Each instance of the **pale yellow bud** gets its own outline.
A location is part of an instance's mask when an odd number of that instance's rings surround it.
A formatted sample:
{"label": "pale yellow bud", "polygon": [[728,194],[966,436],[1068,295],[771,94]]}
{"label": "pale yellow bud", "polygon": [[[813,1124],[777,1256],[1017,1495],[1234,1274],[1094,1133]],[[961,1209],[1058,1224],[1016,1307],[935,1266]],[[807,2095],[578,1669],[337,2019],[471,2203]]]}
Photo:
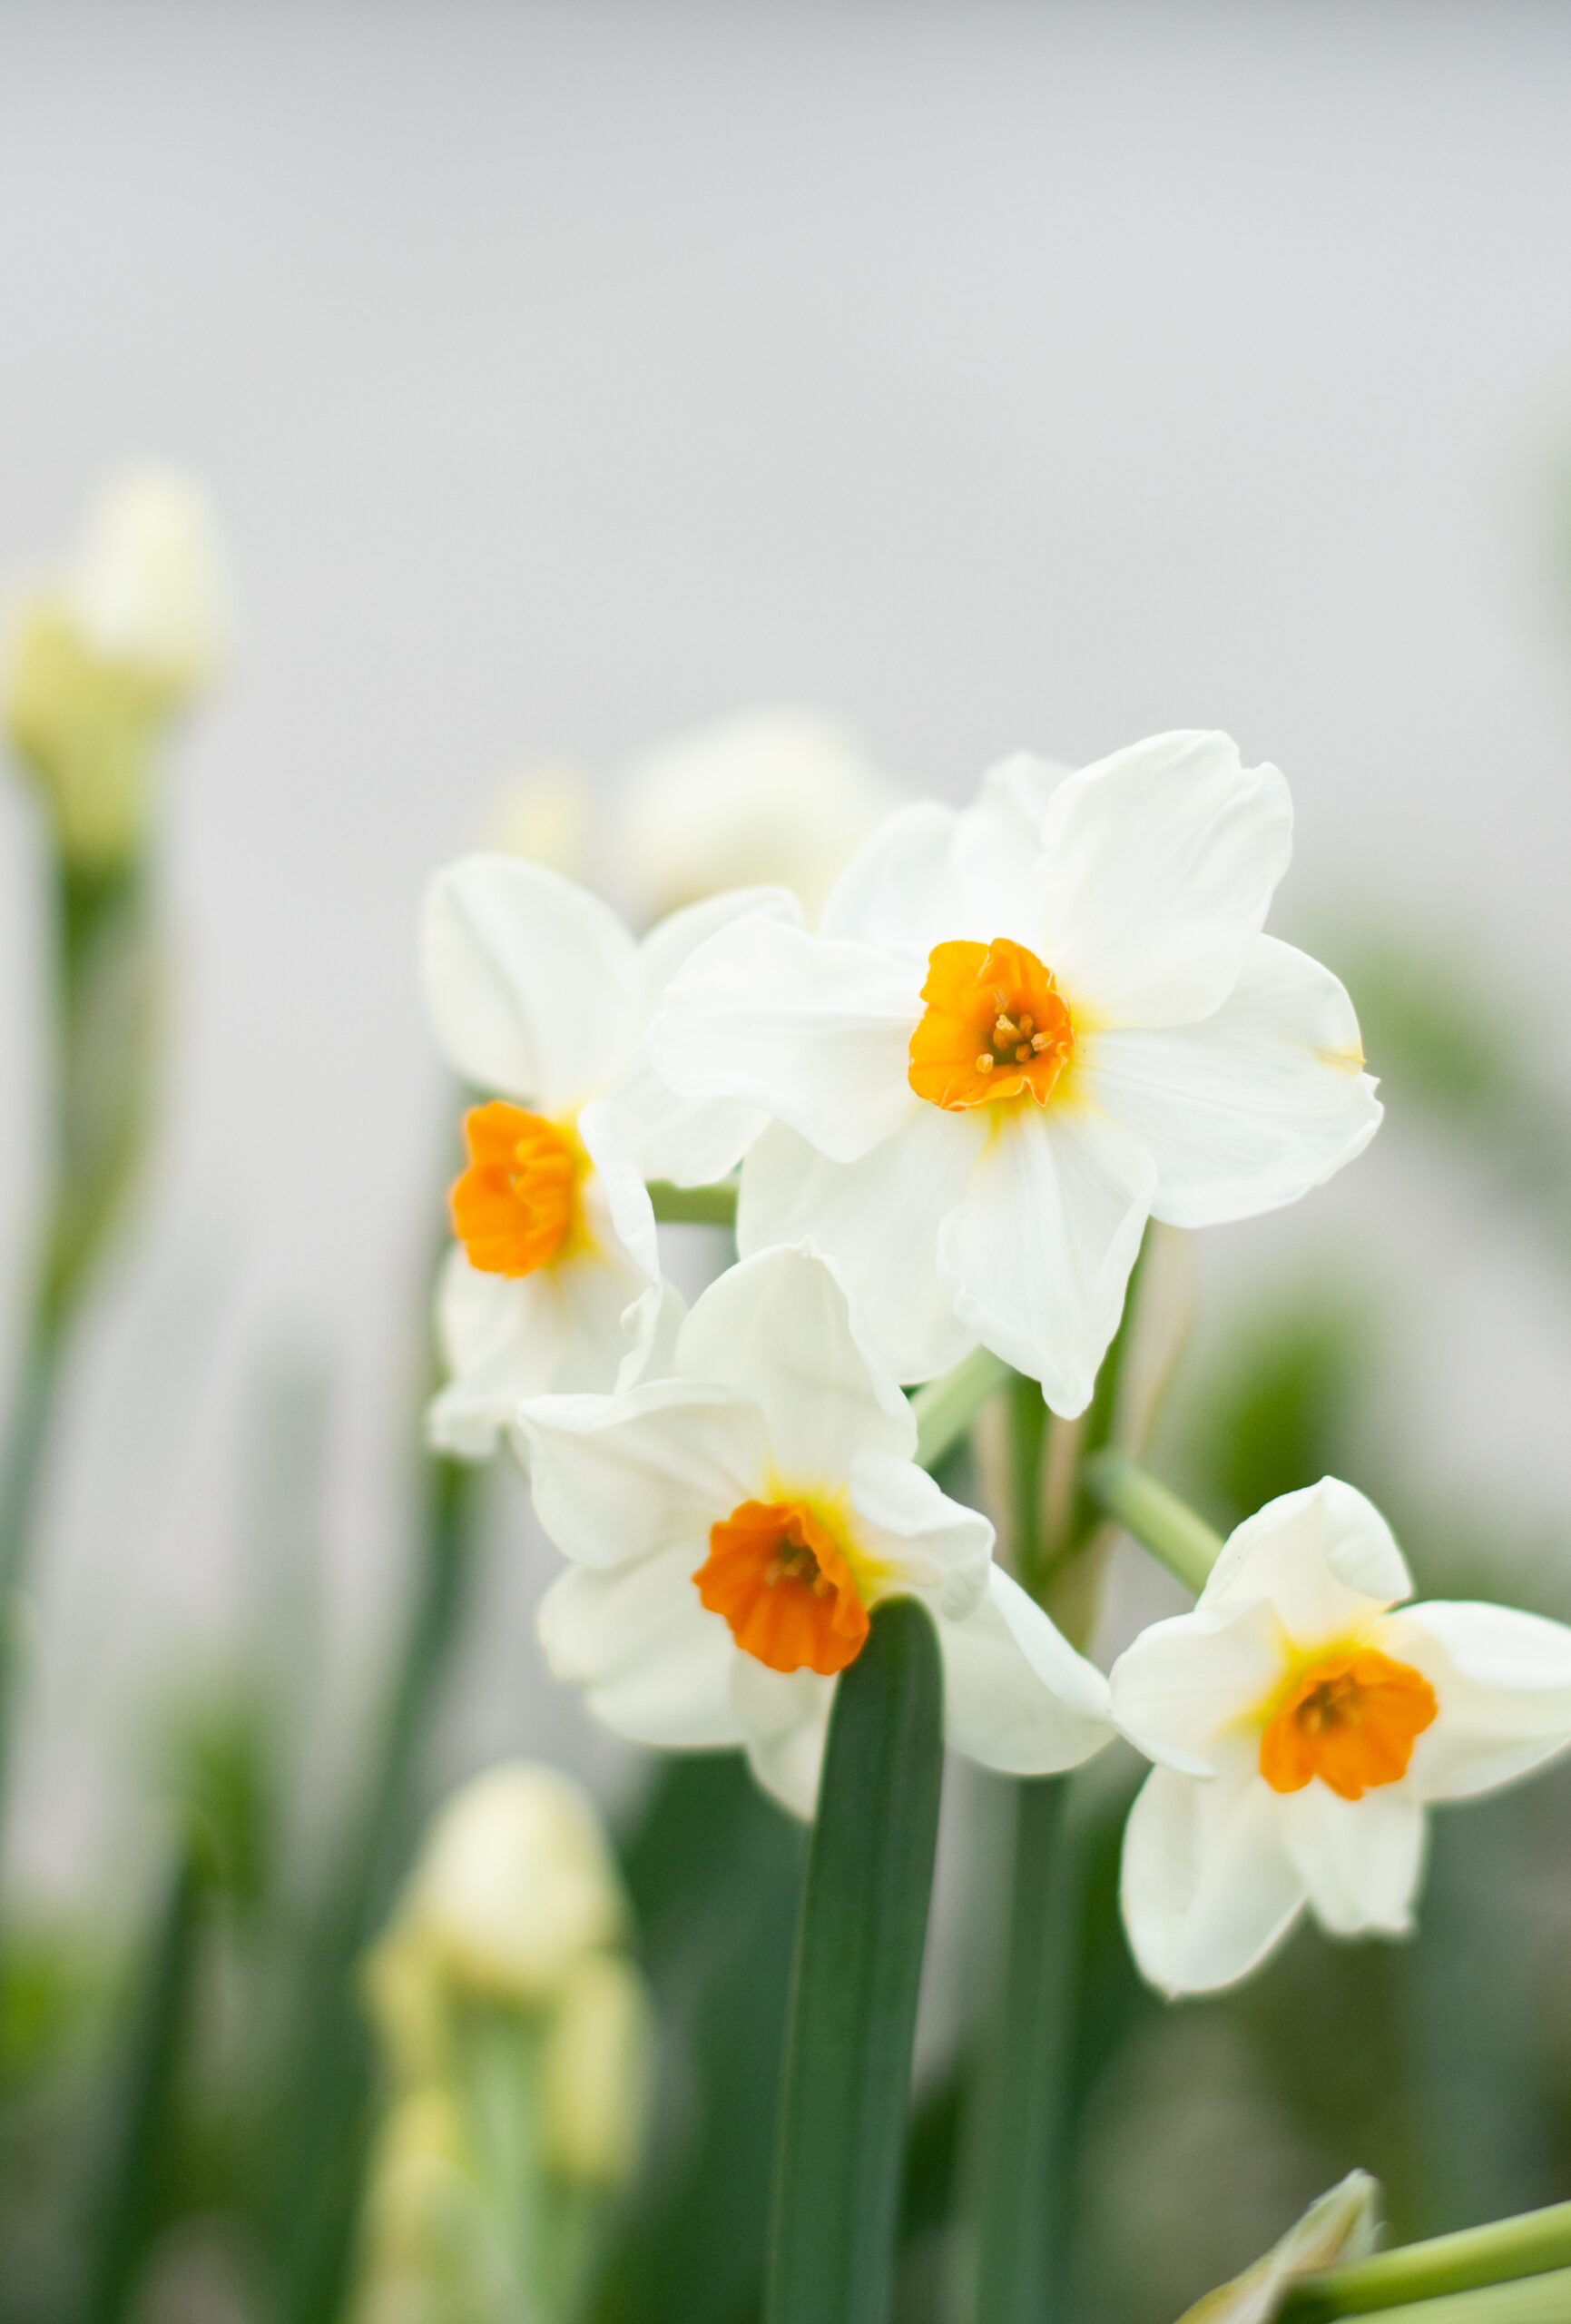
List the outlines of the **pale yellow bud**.
{"label": "pale yellow bud", "polygon": [[617,824],[614,882],[634,918],[647,921],[723,890],[759,884],[781,884],[793,890],[813,918],[851,852],[898,796],[870,763],[854,737],[833,722],[808,710],[780,709],[741,715],[673,740],[635,760],[624,772]]}
{"label": "pale yellow bud", "polygon": [[516,2298],[501,2230],[471,2171],[459,2107],[449,2093],[429,2087],[405,2097],[388,2114],[372,2159],[364,2216],[359,2278],[350,2314],[358,2324],[499,2324],[516,2317]]}
{"label": "pale yellow bud", "polygon": [[570,877],[580,878],[587,857],[592,799],[584,781],[567,766],[545,765],[526,770],[507,782],[494,798],[481,830],[480,844],[486,849],[527,859]]}
{"label": "pale yellow bud", "polygon": [[83,541],[64,576],[62,596],[85,645],[102,659],[133,665],[163,686],[177,704],[188,700],[209,683],[229,650],[231,627],[231,595],[215,524],[207,498],[191,480],[172,470],[152,467],[128,471],[111,484],[93,507]]}
{"label": "pale yellow bud", "polygon": [[547,2164],[564,2177],[610,2189],[624,2184],[637,2159],[644,2126],[652,2044],[651,2014],[643,1979],[624,1955],[599,1954],[581,1958],[564,1987],[548,2033],[544,2068],[543,2142]]}
{"label": "pale yellow bud", "polygon": [[1356,2171],[1315,2201],[1273,2248],[1242,2275],[1207,2295],[1181,2318],[1180,2324],[1271,2324],[1286,2289],[1293,2279],[1367,2257],[1376,2244],[1380,2191],[1378,2182],[1365,2171]]}
{"label": "pale yellow bud", "polygon": [[362,1969],[362,1988],[394,2080],[404,2086],[439,2081],[447,2070],[449,2044],[446,1986],[437,1950],[404,1922],[397,1920],[366,1956]]}
{"label": "pale yellow bud", "polygon": [[466,1784],[438,1814],[415,1869],[400,1917],[410,1940],[427,1945],[453,1986],[528,2005],[552,1996],[582,1953],[620,1941],[627,1921],[623,1893],[599,1815],[582,1788],[551,1768],[516,1760],[502,1764]]}

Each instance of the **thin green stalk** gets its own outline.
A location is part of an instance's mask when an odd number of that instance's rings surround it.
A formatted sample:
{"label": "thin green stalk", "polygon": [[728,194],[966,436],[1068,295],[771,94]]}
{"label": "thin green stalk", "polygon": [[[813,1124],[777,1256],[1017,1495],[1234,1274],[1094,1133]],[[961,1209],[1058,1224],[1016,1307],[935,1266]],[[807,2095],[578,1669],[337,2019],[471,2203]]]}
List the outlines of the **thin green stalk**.
{"label": "thin green stalk", "polygon": [[934,1862],[942,1768],[942,1673],[937,1638],[927,1610],[908,1599],[879,1606],[862,1651],[838,1681],[800,1919],[779,2135],[765,2306],[766,2324],[880,2324],[888,2309],[919,1981]]}
{"label": "thin green stalk", "polygon": [[1043,1460],[1048,1438],[1048,1412],[1038,1383],[1025,1375],[1014,1374],[1009,1388],[1010,1533],[1016,1571],[1024,1587],[1034,1596],[1038,1596],[1045,1575],[1046,1555],[1043,1484]]}
{"label": "thin green stalk", "polygon": [[[1524,2279],[1385,2309],[1386,2324],[1566,2324],[1571,2316],[1571,2267]],[[1297,2309],[1279,2311],[1284,2318]]]}
{"label": "thin green stalk", "polygon": [[385,1918],[410,1853],[418,1824],[421,1752],[429,1720],[463,1621],[474,1551],[474,1517],[480,1472],[466,1463],[438,1458],[430,1463],[429,1512],[417,1598],[388,1703],[383,1737],[339,1881],[322,1918],[310,1962],[293,2072],[275,2134],[283,2161],[267,2232],[280,2286],[280,2312],[288,2324],[331,2324],[341,2308],[352,2260],[364,2168],[373,2125],[375,2073],[371,2039],[354,1982],[358,1957]]}
{"label": "thin green stalk", "polygon": [[[1571,2201],[1562,2203],[1383,2252],[1305,2280],[1290,2291],[1280,2313],[1285,2324],[1321,2324],[1343,2316],[1369,2313],[1552,2271],[1563,2271],[1565,2283],[1571,2283]],[[1571,2318],[1571,2301],[1556,2314]]]}
{"label": "thin green stalk", "polygon": [[657,1224],[699,1224],[723,1227],[735,1226],[738,1191],[734,1184],[724,1182],[706,1187],[683,1187],[666,1181],[652,1181],[648,1187]]}
{"label": "thin green stalk", "polygon": [[967,1433],[982,1408],[1016,1376],[1004,1361],[979,1347],[946,1374],[918,1390],[910,1401],[918,1423],[918,1437],[917,1459],[930,1471]]}
{"label": "thin green stalk", "polygon": [[1086,1488],[1101,1507],[1191,1590],[1199,1595],[1223,1547],[1222,1538],[1170,1490],[1143,1470],[1129,1455],[1107,1451],[1086,1462],[1084,1473]]}
{"label": "thin green stalk", "polygon": [[130,2035],[105,2165],[89,2239],[91,2253],[86,2290],[80,2311],[82,2324],[117,2324],[132,2311],[142,2263],[160,2227],[181,2064],[190,2024],[207,1882],[206,1848],[194,1829],[183,1843],[170,1882]]}

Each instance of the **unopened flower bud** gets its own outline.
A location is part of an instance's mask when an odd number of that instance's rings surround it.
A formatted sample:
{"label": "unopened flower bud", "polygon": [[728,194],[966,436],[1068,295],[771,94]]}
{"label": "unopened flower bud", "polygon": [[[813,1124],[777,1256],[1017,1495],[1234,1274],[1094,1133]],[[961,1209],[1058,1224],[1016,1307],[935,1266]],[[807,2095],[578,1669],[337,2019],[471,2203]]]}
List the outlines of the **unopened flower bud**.
{"label": "unopened flower bud", "polygon": [[582,877],[586,856],[591,813],[590,793],[583,779],[569,767],[548,764],[527,769],[509,780],[495,796],[481,830],[480,843],[486,850],[531,860],[569,877]]}
{"label": "unopened flower bud", "polygon": [[1294,2279],[1367,2257],[1375,2246],[1381,2188],[1367,2172],[1356,2170],[1311,2205],[1272,2250],[1242,2275],[1212,2292],[1185,2313],[1179,2324],[1268,2324],[1276,2315],[1284,2292]]}
{"label": "unopened flower bud", "polygon": [[651,2037],[649,2004],[643,1977],[624,1955],[597,1954],[581,1959],[564,1985],[548,2036],[544,2068],[544,2142],[546,2162],[562,2176],[609,2189],[622,2185],[630,2175],[641,2144],[648,2090]]}

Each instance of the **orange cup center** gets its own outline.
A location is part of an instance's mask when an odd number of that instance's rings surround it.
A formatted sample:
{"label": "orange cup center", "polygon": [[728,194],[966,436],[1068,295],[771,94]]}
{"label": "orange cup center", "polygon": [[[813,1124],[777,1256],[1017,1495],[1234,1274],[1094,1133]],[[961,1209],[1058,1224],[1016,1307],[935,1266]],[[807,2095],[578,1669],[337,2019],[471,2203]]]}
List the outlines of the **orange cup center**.
{"label": "orange cup center", "polygon": [[803,1668],[831,1677],[856,1659],[868,1635],[870,1621],[849,1562],[824,1521],[802,1502],[767,1503],[749,1500],[711,1528],[709,1557],[693,1576],[704,1607],[724,1617],[739,1646],[773,1670],[788,1673]]}
{"label": "orange cup center", "polygon": [[908,1080],[917,1095],[948,1111],[1028,1097],[1044,1106],[1074,1052],[1075,1038],[1070,1013],[1051,973],[1028,949],[1001,937],[988,945],[957,940],[933,948],[921,996],[927,1007],[910,1039]]}
{"label": "orange cup center", "polygon": [[586,1165],[572,1139],[554,1123],[506,1102],[495,1101],[470,1110],[463,1123],[469,1166],[453,1186],[448,1201],[455,1231],[476,1270],[520,1278],[551,1264],[578,1220],[578,1188]]}
{"label": "orange cup center", "polygon": [[1260,1768],[1266,1782],[1280,1794],[1301,1790],[1316,1776],[1343,1799],[1359,1800],[1366,1790],[1397,1781],[1407,1772],[1417,1737],[1433,1722],[1438,1709],[1433,1689],[1421,1673],[1370,1648],[1354,1648],[1328,1653],[1305,1666],[1277,1701],[1261,1735]]}

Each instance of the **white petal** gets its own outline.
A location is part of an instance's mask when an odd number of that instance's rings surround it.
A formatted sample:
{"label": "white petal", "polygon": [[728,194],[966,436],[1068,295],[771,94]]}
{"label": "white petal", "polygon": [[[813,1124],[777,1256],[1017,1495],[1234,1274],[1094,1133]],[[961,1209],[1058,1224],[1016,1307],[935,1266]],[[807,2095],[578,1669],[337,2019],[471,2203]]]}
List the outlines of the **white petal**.
{"label": "white petal", "polygon": [[925,979],[927,957],[934,945],[954,934],[949,852],[957,818],[953,808],[921,801],[886,816],[857,851],[827,899],[820,926],[822,936],[867,947],[921,967],[915,984],[918,991]]}
{"label": "white petal", "polygon": [[944,1665],[947,1740],[969,1758],[1001,1772],[1044,1775],[1080,1764],[1111,1739],[1106,1682],[1095,1668],[1074,1651],[1040,1608],[1000,1567],[988,1569],[987,1591],[974,1610],[959,1621],[940,1620],[938,1628]]}
{"label": "white petal", "polygon": [[833,1258],[855,1301],[859,1324],[895,1377],[908,1383],[937,1377],[974,1348],[977,1335],[958,1319],[938,1265],[938,1232],[945,1216],[962,1199],[987,1131],[973,1114],[949,1114],[923,1104],[905,1128],[855,1165],[826,1161],[793,1132],[779,1124],[767,1130],[749,1154],[742,1168],[737,1232],[743,1254],[807,1239]]}
{"label": "white petal", "polygon": [[555,1581],[540,1605],[537,1627],[548,1664],[555,1677],[584,1686],[590,1710],[615,1732],[644,1744],[692,1748],[733,1746],[744,1738],[731,1699],[731,1673],[738,1653],[723,1619],[704,1610],[690,1577],[703,1551],[688,1565],[686,1550],[675,1548],[603,1572],[571,1569]]}
{"label": "white petal", "polygon": [[830,941],[756,916],[733,923],[698,950],[673,982],[651,1029],[649,1054],[657,1074],[685,1097],[743,1100],[787,1122],[830,1158],[851,1162],[892,1134],[921,1105],[908,1079],[910,1035],[922,1012],[920,969],[858,945]]}
{"label": "white petal", "polygon": [[674,1379],[653,1383],[620,1395],[537,1399],[518,1414],[518,1426],[528,1445],[533,1496],[542,1526],[565,1555],[588,1566],[613,1566],[680,1541],[692,1551],[692,1571],[706,1556],[710,1528],[747,1499],[757,1497],[769,1463],[762,1416],[756,1404],[722,1388]]}
{"label": "white petal", "polygon": [[653,1309],[656,1293],[626,1256],[612,1246],[515,1280],[474,1269],[461,1247],[455,1246],[444,1268],[438,1296],[438,1331],[452,1377],[432,1403],[427,1423],[431,1442],[463,1457],[481,1457],[491,1452],[498,1429],[511,1423],[522,1400],[555,1392],[609,1391],[644,1324],[644,1302]]}
{"label": "white petal", "polygon": [[1306,1902],[1306,1887],[1285,1851],[1273,1812],[1276,1797],[1253,1770],[1252,1755],[1244,1753],[1213,1781],[1197,1780],[1161,1767],[1153,1769],[1134,1803],[1125,1832],[1121,1871],[1121,1901],[1125,1926],[1137,1964],[1148,1980],[1171,1995],[1217,1989],[1244,1977],[1285,1935]]}
{"label": "white petal", "polygon": [[857,1452],[877,1449],[908,1460],[916,1451],[916,1423],[895,1382],[870,1356],[855,1329],[843,1287],[831,1263],[800,1248],[775,1247],[742,1261],[722,1275],[698,1300],[677,1338],[676,1369],[691,1380],[722,1382],[762,1411],[776,1470],[786,1487],[839,1491]]}
{"label": "white petal", "polygon": [[1217,1746],[1240,1717],[1268,1699],[1282,1677],[1281,1639],[1274,1610],[1268,1604],[1247,1604],[1172,1618],[1149,1626],[1114,1663],[1110,1678],[1113,1717],[1120,1728],[1147,1757],[1192,1776],[1215,1774]]}
{"label": "white petal", "polygon": [[1148,1157],[1126,1134],[1089,1107],[1065,1101],[1041,1108],[1021,1105],[993,1129],[972,1176],[966,1199],[945,1220],[938,1238],[939,1265],[959,1317],[987,1347],[1040,1384],[1054,1412],[1073,1418],[1088,1404],[1101,1361],[1117,1326],[1129,1274],[1141,1244],[1154,1173]]}
{"label": "white petal", "polygon": [[1360,1635],[1392,1603],[1410,1595],[1412,1581],[1384,1518],[1360,1492],[1340,1480],[1326,1477],[1317,1484],[1275,1499],[1235,1530],[1226,1544],[1198,1602],[1203,1613],[1264,1599],[1273,1605],[1290,1639],[1300,1647]]}
{"label": "white petal", "polygon": [[1307,1890],[1312,1909],[1324,1926],[1334,1934],[1351,1935],[1371,1928],[1396,1935],[1408,1932],[1421,1868],[1425,1832],[1423,1808],[1403,1784],[1375,1787],[1356,1801],[1344,1800],[1317,1778],[1298,1792],[1272,1796],[1284,1846]]}
{"label": "white petal", "polygon": [[1286,784],[1275,768],[1243,769],[1232,741],[1220,734],[1176,732],[1126,749],[1066,779],[1054,793],[1043,822],[1040,890],[1047,936],[1045,958],[1076,1008],[1087,1009],[1098,1025],[1175,1025],[1207,1016],[1218,1008],[1237,981],[1291,852],[1291,812]]}
{"label": "white petal", "polygon": [[908,1590],[932,1597],[934,1614],[949,1620],[963,1619],[979,1605],[987,1591],[995,1530],[986,1516],[948,1498],[930,1476],[908,1457],[900,1458],[885,1452],[858,1451],[849,1465],[849,1485],[858,1547],[889,1571],[889,1595]]}
{"label": "white petal", "polygon": [[701,945],[733,921],[754,915],[800,929],[804,920],[800,901],[788,888],[776,885],[731,889],[669,913],[646,933],[637,947],[650,1003],[657,1003],[670,982]]}
{"label": "white petal", "polygon": [[584,1188],[584,1201],[593,1228],[594,1193],[600,1194],[614,1234],[647,1281],[656,1281],[660,1274],[658,1242],[653,1206],[642,1172],[633,1156],[634,1133],[618,1107],[604,1099],[585,1105],[577,1120],[577,1133],[594,1167],[598,1187],[593,1178]]}
{"label": "white petal", "polygon": [[1288,946],[1263,936],[1256,940],[1236,988],[1213,1015],[1190,1026],[1093,1033],[1079,1045],[1074,1072],[1086,1094],[1151,1150],[1159,1174],[1153,1214],[1171,1225],[1196,1227],[1247,1217],[1291,1202],[1332,1175],[1369,1144],[1383,1115],[1363,1062],[1356,1019],[1343,988],[1327,969]]}
{"label": "white petal", "polygon": [[1370,1640],[1382,1651],[1419,1669],[1436,1689],[1437,1719],[1418,1738],[1405,1787],[1429,1800],[1472,1796],[1513,1780],[1562,1752],[1571,1741],[1571,1631],[1556,1621],[1484,1602],[1428,1601],[1388,1617],[1375,1627]]}
{"label": "white petal", "polygon": [[525,1100],[551,1116],[569,1111],[626,1071],[635,1057],[644,1021],[643,980],[633,939],[614,912],[596,897],[541,865],[506,856],[472,855],[446,869],[427,892],[421,931],[422,971],[427,1000],[438,1041],[453,1068],[476,1086]]}
{"label": "white petal", "polygon": [[633,1342],[618,1371],[614,1391],[620,1394],[646,1383],[667,1379],[673,1375],[676,1341],[688,1313],[686,1303],[673,1285],[663,1279],[654,1289],[654,1296],[641,1298],[626,1319],[633,1327]]}
{"label": "white petal", "polygon": [[987,943],[1001,936],[1013,937],[1041,957],[1050,940],[1042,901],[1042,832],[1048,801],[1067,772],[1022,755],[992,769],[984,779],[978,801],[958,817],[950,850],[950,923],[944,935]]}
{"label": "white petal", "polygon": [[836,1681],[804,1669],[788,1674],[775,1672],[745,1653],[737,1652],[731,1669],[732,1705],[745,1738],[750,1764],[758,1781],[791,1813],[809,1820],[814,1816]]}

